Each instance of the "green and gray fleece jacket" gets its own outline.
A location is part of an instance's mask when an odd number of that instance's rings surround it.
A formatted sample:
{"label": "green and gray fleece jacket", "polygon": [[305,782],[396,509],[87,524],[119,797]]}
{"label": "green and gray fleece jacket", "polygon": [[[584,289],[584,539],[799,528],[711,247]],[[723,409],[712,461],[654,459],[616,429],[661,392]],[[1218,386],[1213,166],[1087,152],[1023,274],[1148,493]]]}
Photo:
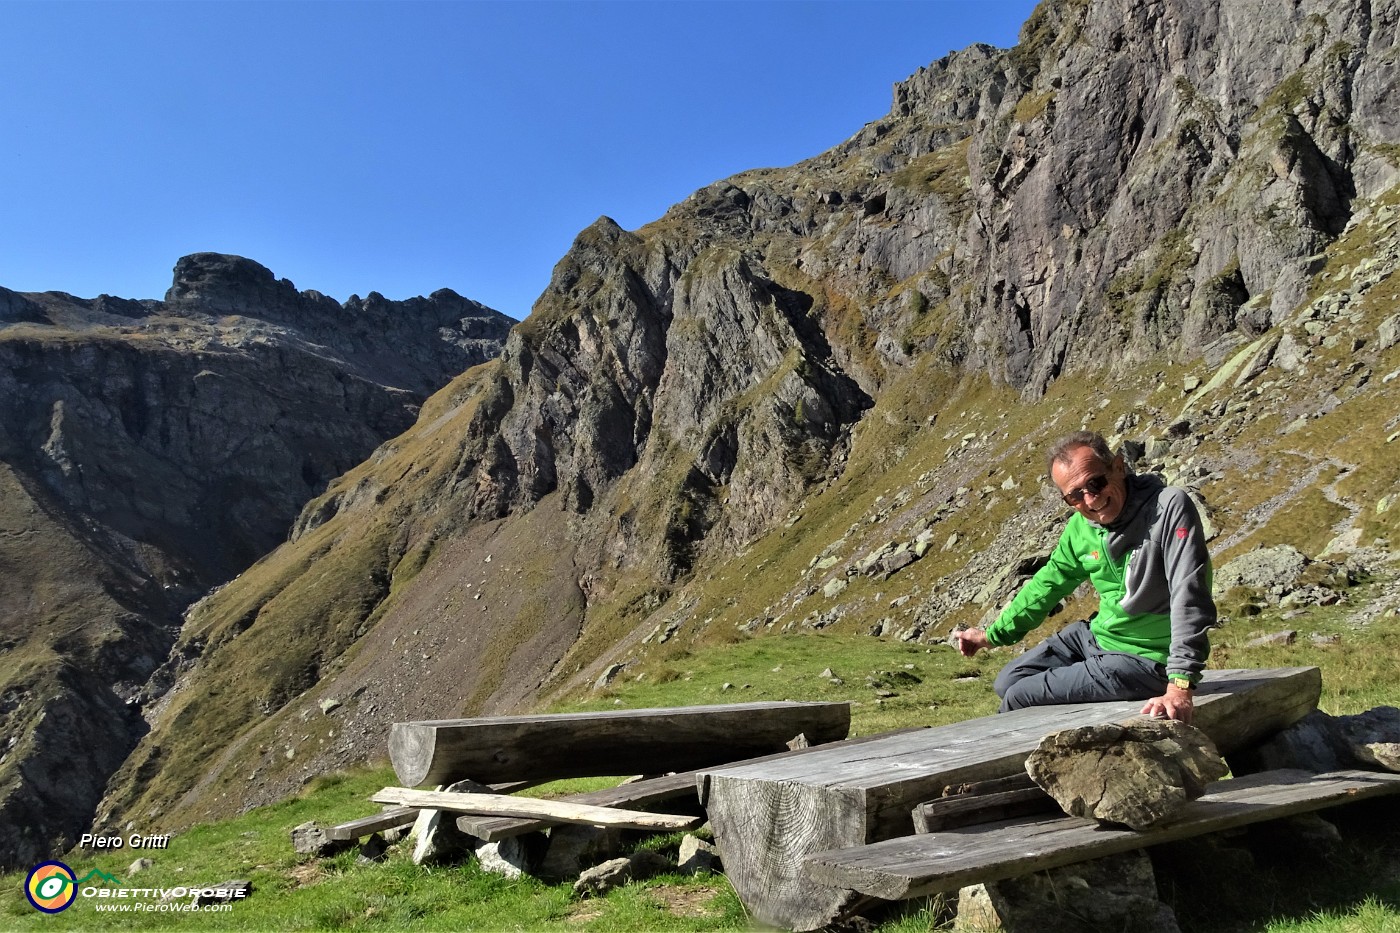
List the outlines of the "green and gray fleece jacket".
{"label": "green and gray fleece jacket", "polygon": [[1046,565],[1036,572],[994,622],[985,628],[989,643],[1000,646],[1014,644],[1043,622],[1052,608],[1087,579],[1099,594],[1099,609],[1090,627],[1101,649],[1132,653],[1166,665],[1167,675],[1187,675],[1194,684],[1199,679],[1209,654],[1208,630],[1218,617],[1211,593],[1212,569],[1198,512],[1184,490],[1168,486],[1156,475],[1127,476],[1127,501],[1119,520],[1111,526],[1099,526],[1076,512],[1069,521]]}

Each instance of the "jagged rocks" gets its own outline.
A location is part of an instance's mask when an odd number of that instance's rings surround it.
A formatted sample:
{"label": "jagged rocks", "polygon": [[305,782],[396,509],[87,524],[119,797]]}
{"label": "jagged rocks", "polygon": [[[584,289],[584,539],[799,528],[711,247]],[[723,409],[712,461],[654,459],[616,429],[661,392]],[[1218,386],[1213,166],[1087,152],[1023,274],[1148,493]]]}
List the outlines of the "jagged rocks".
{"label": "jagged rocks", "polygon": [[1134,719],[1124,722],[1066,730],[1047,736],[1027,759],[1026,772],[1072,816],[1088,817],[1141,830],[1169,819],[1186,803],[1203,795],[1207,784],[1226,775],[1229,770],[1212,743],[1200,730],[1175,720]]}

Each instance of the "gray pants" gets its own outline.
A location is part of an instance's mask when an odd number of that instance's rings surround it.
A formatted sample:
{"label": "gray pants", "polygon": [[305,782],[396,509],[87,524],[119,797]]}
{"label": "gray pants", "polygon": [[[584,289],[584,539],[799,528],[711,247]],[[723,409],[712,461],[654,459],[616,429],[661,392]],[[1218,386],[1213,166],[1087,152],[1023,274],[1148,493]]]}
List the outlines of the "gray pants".
{"label": "gray pants", "polygon": [[1146,658],[1126,652],[1106,652],[1098,646],[1087,621],[1080,620],[1067,626],[1003,668],[994,684],[994,690],[1002,700],[1000,712],[1034,706],[1119,700],[1147,699],[1162,695],[1167,687],[1165,666]]}

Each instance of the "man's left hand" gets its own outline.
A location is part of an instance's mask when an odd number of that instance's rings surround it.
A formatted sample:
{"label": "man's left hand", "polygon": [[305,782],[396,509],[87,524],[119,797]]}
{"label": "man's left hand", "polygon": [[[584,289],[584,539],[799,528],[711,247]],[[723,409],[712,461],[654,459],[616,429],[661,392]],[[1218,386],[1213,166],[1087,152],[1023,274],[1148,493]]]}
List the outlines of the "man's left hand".
{"label": "man's left hand", "polygon": [[1141,715],[1178,720],[1190,725],[1193,715],[1192,691],[1171,684],[1163,695],[1149,700],[1141,710]]}

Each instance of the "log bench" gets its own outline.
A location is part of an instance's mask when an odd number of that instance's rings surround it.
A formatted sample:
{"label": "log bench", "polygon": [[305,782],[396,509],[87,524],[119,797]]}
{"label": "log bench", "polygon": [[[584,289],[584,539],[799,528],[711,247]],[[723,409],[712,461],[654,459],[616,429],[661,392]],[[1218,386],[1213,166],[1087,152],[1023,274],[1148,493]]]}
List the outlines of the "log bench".
{"label": "log bench", "polygon": [[1208,787],[1204,796],[1188,803],[1170,823],[1140,831],[1101,825],[1095,820],[1062,815],[1026,817],[892,839],[861,846],[813,854],[805,859],[806,874],[814,882],[887,900],[898,900],[956,890],[968,885],[996,881],[1088,860],[1378,796],[1400,793],[1400,774],[1352,770],[1318,774],[1292,769],[1279,769],[1218,782]]}
{"label": "log bench", "polygon": [[484,783],[687,771],[783,751],[799,733],[812,746],[847,737],[851,714],[848,703],[780,701],[669,708],[407,722],[394,723],[389,736],[390,760],[403,786],[446,785],[465,778]]}
{"label": "log bench", "polygon": [[[705,769],[698,776],[700,799],[708,814],[727,875],[750,914],[760,922],[795,930],[814,930],[833,922],[866,895],[817,881],[807,873],[809,856],[912,834],[914,806],[939,796],[949,786],[1006,777],[1023,771],[1025,759],[1046,734],[1079,726],[1117,721],[1138,714],[1142,700],[1032,708],[903,734],[854,747],[824,747],[801,756]],[[1196,694],[1195,722],[1225,754],[1258,741],[1295,722],[1316,707],[1321,691],[1321,673],[1315,668],[1209,671]]]}

